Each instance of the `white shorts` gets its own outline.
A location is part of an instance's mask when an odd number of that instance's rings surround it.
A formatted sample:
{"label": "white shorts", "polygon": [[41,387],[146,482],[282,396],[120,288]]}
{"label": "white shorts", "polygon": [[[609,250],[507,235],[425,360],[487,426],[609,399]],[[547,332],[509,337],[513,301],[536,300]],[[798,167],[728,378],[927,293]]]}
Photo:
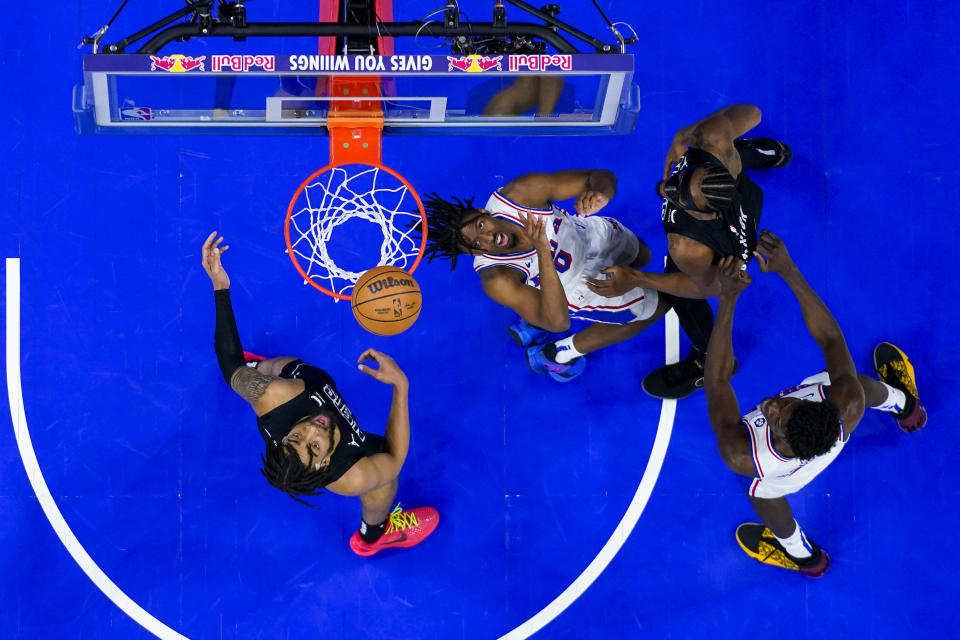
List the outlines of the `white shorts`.
{"label": "white shorts", "polygon": [[[622,324],[647,319],[654,315],[659,301],[658,290],[652,289],[636,288],[614,298],[607,298],[593,292],[587,287],[586,282],[580,282],[571,288],[565,290],[571,317],[587,321],[614,324]],[[615,234],[609,232],[608,239],[615,244],[606,256],[608,264],[599,265],[595,273],[587,274],[592,277],[596,277],[602,268],[613,265],[629,265],[636,259],[639,249],[639,240],[631,230],[621,224],[621,231]]]}

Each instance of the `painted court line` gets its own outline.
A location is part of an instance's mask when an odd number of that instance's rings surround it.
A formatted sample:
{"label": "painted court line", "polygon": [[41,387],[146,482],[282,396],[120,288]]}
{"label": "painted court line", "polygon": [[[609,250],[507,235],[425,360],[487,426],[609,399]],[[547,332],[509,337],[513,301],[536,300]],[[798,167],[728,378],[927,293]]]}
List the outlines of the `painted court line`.
{"label": "painted court line", "polygon": [[[672,432],[676,408],[676,400],[663,400],[657,433],[643,476],[632,500],[618,525],[596,557],[568,587],[550,603],[531,618],[500,638],[500,640],[522,640],[532,635],[549,623],[584,593],[604,570],[622,547],[638,521],[649,499],[663,464]],[[676,314],[672,309],[665,317],[665,335],[666,363],[676,363],[679,358],[679,326]]]}
{"label": "painted court line", "polygon": [[[42,509],[60,540],[80,567],[97,587],[119,608],[133,620],[162,640],[189,640],[159,621],[130,598],[99,568],[74,535],[59,510],[45,482],[31,441],[25,416],[21,384],[20,359],[20,259],[8,258],[6,262],[6,374],[9,405],[18,448],[30,483]],[[543,609],[504,636],[500,640],[523,640],[547,625],[586,591],[621,549],[644,511],[662,467],[671,436],[676,408],[676,400],[665,400],[662,404],[657,434],[643,476],[632,500],[618,525],[596,557],[570,585]],[[679,329],[676,314],[671,310],[665,318],[666,363],[677,362],[679,355]]]}
{"label": "painted court line", "polygon": [[187,640],[184,636],[171,629],[155,618],[119,589],[96,564],[82,546],[69,527],[58,508],[43,478],[30,437],[24,411],[20,371],[20,260],[8,258],[6,262],[6,373],[9,404],[18,448],[30,483],[44,513],[63,544],[80,567],[97,587],[126,614],[136,622],[162,640]]}

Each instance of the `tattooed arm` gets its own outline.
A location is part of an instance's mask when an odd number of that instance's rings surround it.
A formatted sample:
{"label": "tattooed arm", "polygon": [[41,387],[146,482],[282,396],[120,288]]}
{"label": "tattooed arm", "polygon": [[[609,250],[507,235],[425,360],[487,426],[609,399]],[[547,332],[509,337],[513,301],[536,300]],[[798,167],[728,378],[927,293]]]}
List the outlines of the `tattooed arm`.
{"label": "tattooed arm", "polygon": [[287,379],[265,374],[252,367],[242,366],[234,371],[229,382],[232,389],[251,405],[258,416],[262,416],[271,410],[295,397],[305,389],[303,380]]}
{"label": "tattooed arm", "polygon": [[221,263],[220,255],[228,249],[227,245],[220,246],[222,240],[213,232],[208,237],[202,248],[202,265],[213,283],[216,308],[216,323],[214,347],[223,376],[233,389],[253,407],[258,416],[262,415],[299,394],[304,388],[303,381],[283,379],[262,373],[254,368],[246,367],[229,294],[229,279]]}

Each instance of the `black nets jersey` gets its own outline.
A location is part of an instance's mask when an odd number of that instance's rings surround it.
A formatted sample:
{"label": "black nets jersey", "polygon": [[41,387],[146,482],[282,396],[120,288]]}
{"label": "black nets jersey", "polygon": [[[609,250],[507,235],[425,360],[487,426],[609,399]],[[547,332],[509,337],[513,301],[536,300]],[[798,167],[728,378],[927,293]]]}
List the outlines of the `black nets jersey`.
{"label": "black nets jersey", "polygon": [[333,425],[339,432],[339,442],[331,456],[327,484],[336,481],[358,461],[381,451],[384,437],[361,431],[351,411],[337,389],[335,383],[326,371],[297,361],[285,367],[281,377],[304,380],[305,388],[299,395],[258,418],[257,423],[261,435],[268,446],[278,446],[295,424],[326,409],[334,414]]}

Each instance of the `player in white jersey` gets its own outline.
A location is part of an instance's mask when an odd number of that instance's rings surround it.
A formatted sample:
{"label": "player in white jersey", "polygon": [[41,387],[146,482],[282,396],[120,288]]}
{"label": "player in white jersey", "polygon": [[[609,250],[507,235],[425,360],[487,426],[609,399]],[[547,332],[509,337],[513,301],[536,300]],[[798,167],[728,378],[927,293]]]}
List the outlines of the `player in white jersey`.
{"label": "player in white jersey", "polygon": [[736,530],[737,541],[747,554],[761,562],[795,570],[813,578],[825,574],[830,562],[828,554],[807,538],[795,519],[785,496],[802,489],[836,458],[863,417],[865,406],[894,414],[903,430],[913,432],[926,424],[926,412],[918,397],[913,369],[906,355],[890,343],[881,343],[874,349],[874,362],[881,381],[857,373],[842,333],[830,311],[804,279],[780,239],[767,230],[760,233],[756,254],[762,272],[776,272],[784,279],[799,302],[807,328],[823,353],[827,372],[807,379],[799,386],[767,399],[742,417],[730,382],[734,364],[732,341],[733,312],[739,295],[751,280],[741,260],[731,255],[721,260],[719,267],[720,292],[715,323],[709,340],[704,375],[709,417],[722,458],[733,472],[754,478],[747,492],[753,508],[763,523],[744,523]]}
{"label": "player in white jersey", "polygon": [[[596,215],[616,193],[616,175],[604,170],[571,170],[552,173],[530,173],[516,178],[490,196],[484,208],[473,207],[473,200],[447,202],[434,194],[424,200],[429,226],[427,256],[430,260],[439,256],[449,258],[455,267],[458,255],[471,254],[484,290],[490,298],[516,311],[524,322],[511,328],[511,333],[525,349],[530,369],[564,382],[583,371],[586,354],[632,337],[664,315],[668,307],[655,290],[637,287],[611,299],[590,291],[585,279],[598,277],[602,270],[613,265],[643,266],[650,260],[650,249],[619,221]],[[563,333],[571,327],[571,317],[594,323],[572,336],[544,343],[546,332]],[[575,198],[573,215],[554,203]]]}

